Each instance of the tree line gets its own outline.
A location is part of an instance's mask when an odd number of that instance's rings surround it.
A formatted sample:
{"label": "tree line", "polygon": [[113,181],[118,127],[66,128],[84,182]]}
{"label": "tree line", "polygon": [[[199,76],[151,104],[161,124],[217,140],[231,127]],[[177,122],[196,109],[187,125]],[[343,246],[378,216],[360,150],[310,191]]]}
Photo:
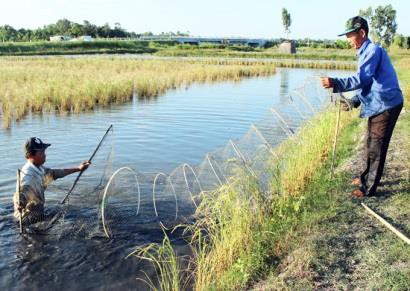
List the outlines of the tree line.
{"label": "tree line", "polygon": [[[390,4],[385,6],[379,6],[374,9],[371,7],[359,11],[358,15],[366,18],[369,24],[370,32],[370,37],[375,41],[382,44],[385,47],[389,47],[392,43],[401,48],[408,49],[410,48],[410,37],[397,34],[396,10]],[[284,8],[282,10],[282,20],[285,33],[290,34],[291,17],[290,13]],[[336,47],[341,48],[346,48],[347,42],[337,40],[335,43]],[[324,42],[318,44],[326,46],[330,44]]]}
{"label": "tree line", "polygon": [[[16,29],[9,25],[0,26],[0,42],[27,41],[25,42],[34,41],[42,41],[49,40],[50,36],[61,35],[75,37],[84,35],[88,35],[94,38],[137,38],[141,36],[153,36],[152,32],[137,33],[133,32],[128,32],[126,29],[122,28],[120,23],[115,23],[113,28],[107,23],[101,26],[93,24],[86,20],[84,20],[82,24],[71,21],[67,19],[59,19],[56,23],[47,25],[41,28],[33,29],[35,30],[20,28],[22,29]],[[162,32],[161,35],[184,36],[190,35],[188,33],[184,33],[177,31],[176,33],[172,32]]]}

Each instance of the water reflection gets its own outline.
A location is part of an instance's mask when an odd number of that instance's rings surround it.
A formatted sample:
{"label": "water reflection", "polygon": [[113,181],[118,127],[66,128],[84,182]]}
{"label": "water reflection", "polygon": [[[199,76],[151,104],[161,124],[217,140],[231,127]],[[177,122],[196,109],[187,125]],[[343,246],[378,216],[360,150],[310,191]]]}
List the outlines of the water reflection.
{"label": "water reflection", "polygon": [[280,73],[280,87],[279,93],[280,99],[280,103],[283,104],[287,103],[289,100],[288,96],[289,92],[289,70],[282,70]]}
{"label": "water reflection", "polygon": [[154,103],[158,102],[158,99],[162,97],[160,95],[148,96],[138,96],[138,95],[134,93],[133,97],[133,101],[137,100],[137,102],[143,104]]}

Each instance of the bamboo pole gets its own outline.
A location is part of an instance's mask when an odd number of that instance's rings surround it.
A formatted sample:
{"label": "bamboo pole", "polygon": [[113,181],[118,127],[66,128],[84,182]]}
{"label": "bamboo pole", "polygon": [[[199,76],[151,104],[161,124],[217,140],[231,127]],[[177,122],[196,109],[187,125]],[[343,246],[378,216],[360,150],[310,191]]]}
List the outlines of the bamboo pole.
{"label": "bamboo pole", "polygon": [[331,169],[331,180],[333,180],[334,176],[334,166],[336,157],[336,153],[338,138],[339,131],[340,125],[341,106],[341,103],[339,100],[339,104],[337,114],[335,130],[334,137],[334,141],[332,150]]}
{"label": "bamboo pole", "polygon": [[405,242],[410,245],[410,239],[403,234],[389,223],[376,213],[370,208],[362,202],[361,204],[370,214],[376,218],[384,225],[400,238]]}
{"label": "bamboo pole", "polygon": [[19,216],[19,230],[21,235],[23,233],[22,222],[22,215],[23,215],[20,203],[21,197],[21,171],[19,168],[17,171],[17,184],[18,198]]}
{"label": "bamboo pole", "polygon": [[[112,129],[113,125],[111,124],[106,131],[104,135],[95,149],[91,156],[87,162],[90,163],[99,149],[106,136],[107,136],[110,130]],[[81,170],[75,180],[73,184],[66,195],[60,203],[60,204],[64,204],[67,199],[72,192],[76,185],[78,181],[82,175],[84,171],[85,170]]]}

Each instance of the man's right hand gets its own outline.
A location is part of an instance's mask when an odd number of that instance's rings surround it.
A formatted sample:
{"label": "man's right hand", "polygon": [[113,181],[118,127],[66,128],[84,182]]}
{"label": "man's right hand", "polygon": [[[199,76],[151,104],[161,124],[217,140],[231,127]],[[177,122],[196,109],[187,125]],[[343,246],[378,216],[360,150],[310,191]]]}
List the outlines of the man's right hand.
{"label": "man's right hand", "polygon": [[344,111],[349,111],[353,108],[353,104],[350,100],[346,99],[341,99],[340,101],[341,109]]}

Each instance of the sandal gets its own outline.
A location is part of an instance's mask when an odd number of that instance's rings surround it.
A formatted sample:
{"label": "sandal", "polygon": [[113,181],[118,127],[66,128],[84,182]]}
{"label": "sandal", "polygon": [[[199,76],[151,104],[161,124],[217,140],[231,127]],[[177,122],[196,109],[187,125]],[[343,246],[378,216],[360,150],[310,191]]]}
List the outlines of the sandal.
{"label": "sandal", "polygon": [[364,193],[361,189],[357,189],[355,190],[351,193],[354,197],[359,198],[363,198],[365,195],[365,191]]}
{"label": "sandal", "polygon": [[353,179],[351,183],[352,185],[357,186],[361,186],[361,179],[358,177],[357,177]]}

